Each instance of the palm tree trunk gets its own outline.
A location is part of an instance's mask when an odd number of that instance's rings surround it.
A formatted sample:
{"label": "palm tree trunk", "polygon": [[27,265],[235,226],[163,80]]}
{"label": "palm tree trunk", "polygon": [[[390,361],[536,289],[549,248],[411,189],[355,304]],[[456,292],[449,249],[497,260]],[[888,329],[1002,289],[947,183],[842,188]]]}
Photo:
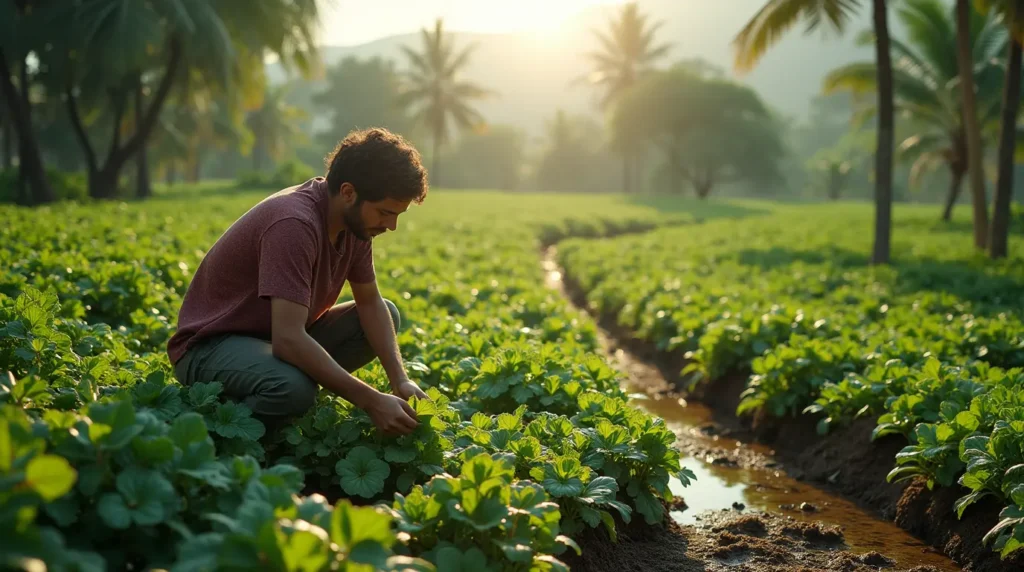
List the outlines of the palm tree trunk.
{"label": "palm tree trunk", "polygon": [[951,177],[951,182],[945,206],[943,211],[942,220],[947,222],[951,220],[952,211],[959,196],[962,187],[962,183],[964,176],[964,171],[955,167],[951,167],[950,171]]}
{"label": "palm tree trunk", "polygon": [[634,189],[637,194],[642,194],[644,190],[644,150],[638,147],[634,156]]}
{"label": "palm tree trunk", "polygon": [[[993,217],[989,241],[990,255],[993,260],[1007,256],[1010,213],[1013,190],[1017,129],[1017,119],[1020,102],[1022,55],[1022,45],[1011,36],[1005,84],[998,155],[998,176],[994,200]],[[1016,28],[1021,16],[1018,10],[1013,10],[1011,28]]]}
{"label": "palm tree trunk", "polygon": [[[0,48],[0,90],[7,108],[7,116],[12,122],[19,141],[19,166],[31,191],[31,197],[34,203],[43,203],[55,201],[56,196],[46,176],[38,144],[30,121],[30,110],[22,96],[11,80],[11,71],[2,48]],[[22,84],[22,90],[27,87]]]}
{"label": "palm tree trunk", "polygon": [[[152,194],[152,188],[151,184],[147,158],[146,145],[144,141],[138,152],[136,159],[137,166],[136,183],[137,187],[136,194],[138,198],[149,198]],[[142,81],[141,83],[141,76],[135,86],[135,119],[136,131],[140,128],[144,118],[144,102]]]}
{"label": "palm tree trunk", "polygon": [[873,16],[876,41],[878,100],[878,119],[875,174],[876,178],[875,200],[876,204],[875,233],[872,260],[872,264],[888,264],[890,259],[892,192],[892,176],[894,125],[894,108],[893,77],[886,0],[873,0]]}
{"label": "palm tree trunk", "polygon": [[632,174],[632,159],[630,151],[626,150],[623,154],[623,191],[626,195],[630,193],[633,179]]}
{"label": "palm tree trunk", "polygon": [[974,228],[974,242],[976,248],[985,249],[988,235],[988,219],[986,193],[983,171],[982,143],[976,108],[972,50],[970,32],[970,0],[957,0],[956,8],[957,20],[957,56],[963,103],[962,109],[967,139],[968,171],[972,196]]}
{"label": "palm tree trunk", "polygon": [[432,146],[431,169],[430,178],[434,184],[440,185],[438,176],[440,160],[439,156],[440,142],[439,144],[440,136],[435,130],[432,140]]}

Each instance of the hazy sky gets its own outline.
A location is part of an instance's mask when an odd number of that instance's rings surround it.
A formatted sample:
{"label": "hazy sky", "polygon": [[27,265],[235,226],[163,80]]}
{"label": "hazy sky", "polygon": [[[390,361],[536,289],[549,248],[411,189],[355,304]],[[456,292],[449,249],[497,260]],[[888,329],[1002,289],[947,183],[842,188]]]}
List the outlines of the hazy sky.
{"label": "hazy sky", "polygon": [[625,0],[364,0],[326,0],[328,5],[321,27],[321,41],[328,45],[350,45],[363,43],[391,35],[412,32],[431,25],[439,17],[444,18],[446,27],[452,30],[479,32],[502,32],[535,30],[539,33],[556,29],[561,21],[587,7],[600,4],[618,4]]}

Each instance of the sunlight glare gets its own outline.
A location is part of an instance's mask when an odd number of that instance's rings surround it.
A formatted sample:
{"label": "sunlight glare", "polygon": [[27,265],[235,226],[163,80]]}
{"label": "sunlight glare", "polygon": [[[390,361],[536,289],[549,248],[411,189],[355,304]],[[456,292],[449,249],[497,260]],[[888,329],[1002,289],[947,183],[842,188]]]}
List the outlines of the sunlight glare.
{"label": "sunlight glare", "polygon": [[566,20],[591,7],[619,4],[625,0],[521,0],[515,3],[503,2],[485,2],[475,3],[473,11],[462,16],[452,15],[453,25],[457,19],[459,27],[478,32],[533,32],[539,35],[549,35],[557,33]]}

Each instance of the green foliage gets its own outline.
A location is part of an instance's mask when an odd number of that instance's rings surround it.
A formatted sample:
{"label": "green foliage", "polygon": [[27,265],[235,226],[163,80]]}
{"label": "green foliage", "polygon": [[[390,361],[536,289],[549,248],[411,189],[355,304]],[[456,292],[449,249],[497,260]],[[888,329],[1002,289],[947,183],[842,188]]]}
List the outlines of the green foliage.
{"label": "green foliage", "polygon": [[987,539],[1005,556],[1018,549],[1024,526],[1016,517],[1024,489],[1016,490],[1021,454],[1019,433],[1024,427],[1024,341],[1021,309],[1024,280],[1020,258],[1004,264],[980,263],[972,252],[970,238],[959,232],[938,232],[915,211],[895,220],[902,233],[893,242],[894,265],[885,269],[867,266],[869,219],[860,211],[845,207],[842,213],[823,207],[802,207],[738,224],[711,222],[701,226],[660,229],[644,235],[601,241],[570,241],[559,244],[559,256],[570,277],[581,286],[591,307],[661,350],[684,354],[689,363],[681,371],[692,386],[709,383],[731,374],[748,380],[737,413],[776,416],[813,415],[822,434],[860,417],[877,422],[871,438],[905,440],[887,480],[921,479],[928,487],[964,485],[969,491],[956,506],[959,515],[980,498],[992,496],[1007,504],[1006,514]]}
{"label": "green foliage", "polygon": [[320,174],[304,163],[295,159],[290,159],[279,164],[272,173],[266,173],[259,171],[249,171],[239,174],[238,181],[238,187],[248,189],[255,188],[282,189],[300,184]]}
{"label": "green foliage", "polygon": [[[363,411],[323,391],[312,410],[270,434],[244,405],[224,398],[219,381],[184,387],[176,382],[164,352],[185,289],[204,252],[228,224],[266,194],[262,191],[213,198],[156,201],[107,209],[66,204],[38,210],[0,208],[0,452],[0,544],[18,562],[36,559],[57,570],[74,565],[84,569],[159,568],[171,570],[257,567],[259,562],[283,569],[517,569],[565,569],[560,557],[576,545],[568,536],[601,525],[614,536],[617,523],[663,521],[670,479],[689,480],[665,423],[629,406],[614,371],[598,355],[596,328],[543,286],[536,244],[576,232],[599,235],[693,219],[689,213],[669,216],[613,198],[541,200],[468,193],[437,197],[435,210],[410,213],[403,240],[375,242],[384,294],[401,304],[403,327],[398,339],[410,373],[427,391],[429,400],[411,399],[420,423],[412,435],[380,435]],[[394,500],[418,496],[440,512],[430,517],[395,513]],[[388,385],[382,367],[374,363],[357,374],[382,390]],[[421,523],[430,535],[403,532],[410,523]]]}
{"label": "green foliage", "polygon": [[616,106],[611,120],[613,136],[620,140],[631,139],[651,142],[664,152],[673,192],[681,192],[683,181],[691,186],[699,198],[706,198],[715,185],[743,181],[756,184],[763,190],[781,182],[779,165],[784,153],[779,131],[761,100],[752,89],[727,80],[700,76],[685,69],[678,68],[666,71],[652,72],[623,94]]}
{"label": "green foliage", "polygon": [[[87,198],[87,183],[85,175],[81,173],[75,173],[51,168],[46,170],[46,176],[58,200],[80,201]],[[17,168],[0,169],[0,203],[19,203],[19,176],[18,169]]]}

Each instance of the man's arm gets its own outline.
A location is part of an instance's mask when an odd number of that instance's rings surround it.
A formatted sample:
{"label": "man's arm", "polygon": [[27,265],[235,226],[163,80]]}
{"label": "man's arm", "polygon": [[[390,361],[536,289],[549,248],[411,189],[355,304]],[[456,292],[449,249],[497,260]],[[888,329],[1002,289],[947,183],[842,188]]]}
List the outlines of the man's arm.
{"label": "man's arm", "polygon": [[[367,412],[378,429],[390,433],[408,434],[417,427],[415,410],[402,398],[392,395],[384,394],[353,376],[334,361],[324,348],[311,337],[304,328],[309,312],[305,306],[277,297],[271,299],[272,311],[272,346],[274,356],[297,367],[325,388]],[[390,321],[390,316],[385,306],[384,311]]]}
{"label": "man's arm", "polygon": [[387,306],[380,294],[375,280],[364,283],[350,283],[361,326],[371,346],[388,376],[393,392],[397,395],[407,399],[413,395],[426,399],[425,393],[413,382],[409,379],[404,367],[398,346],[393,322]]}

